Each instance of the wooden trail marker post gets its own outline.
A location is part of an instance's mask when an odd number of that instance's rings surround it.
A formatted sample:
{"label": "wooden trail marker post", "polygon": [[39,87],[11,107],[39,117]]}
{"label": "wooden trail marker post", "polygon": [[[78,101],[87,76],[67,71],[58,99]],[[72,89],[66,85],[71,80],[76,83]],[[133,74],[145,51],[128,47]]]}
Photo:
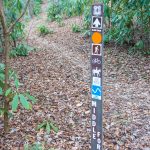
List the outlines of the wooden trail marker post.
{"label": "wooden trail marker post", "polygon": [[102,66],[103,48],[103,4],[96,4],[92,5],[92,14],[91,33],[91,45],[92,49],[91,60],[91,74],[92,78],[91,82],[92,82],[91,88],[92,102],[91,122],[91,145],[91,149],[94,150],[102,150],[102,110],[103,106],[102,95]]}

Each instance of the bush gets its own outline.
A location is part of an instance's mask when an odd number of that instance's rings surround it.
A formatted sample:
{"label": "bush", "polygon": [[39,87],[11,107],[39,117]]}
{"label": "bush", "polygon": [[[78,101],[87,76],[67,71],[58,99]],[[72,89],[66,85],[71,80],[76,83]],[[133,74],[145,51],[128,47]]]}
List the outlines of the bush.
{"label": "bush", "polygon": [[35,48],[33,48],[26,44],[20,44],[15,48],[13,48],[10,52],[10,57],[24,56],[28,56],[28,53],[34,49]]}
{"label": "bush", "polygon": [[62,8],[63,14],[64,14],[70,17],[73,16],[75,16],[82,15],[84,10],[85,6],[91,6],[91,5],[93,1],[91,0],[60,0],[60,1]]}
{"label": "bush", "polygon": [[60,14],[61,11],[60,6],[59,4],[54,3],[49,5],[47,15],[49,20],[52,21],[56,20],[56,16]]}
{"label": "bush", "polygon": [[63,19],[61,15],[57,15],[56,14],[55,19],[59,26],[60,27],[64,26],[64,22],[62,21]]}
{"label": "bush", "polygon": [[92,0],[59,0],[59,2],[51,4],[50,5],[48,9],[48,19],[52,20],[53,22],[55,19],[56,15],[60,15],[62,14],[69,17],[74,16],[82,15],[85,6],[91,6],[92,2]]}
{"label": "bush", "polygon": [[48,29],[45,25],[40,25],[38,28],[38,30],[41,36],[44,36],[48,34],[52,34],[53,32],[53,31]]}
{"label": "bush", "polygon": [[41,8],[42,0],[34,0],[33,12],[35,16],[36,14],[36,16],[39,15],[41,12]]}
{"label": "bush", "polygon": [[135,51],[137,50],[147,51],[149,46],[149,40],[148,36],[149,32],[149,26],[150,22],[149,17],[150,17],[149,8],[148,3],[149,5],[149,1],[147,0],[135,1],[137,0],[123,0],[115,1],[111,4],[112,6],[110,7],[110,3],[109,5],[110,0],[107,0],[105,4],[105,16],[109,23],[110,23],[109,26],[110,27],[107,32],[105,39],[106,42],[109,42],[110,40],[122,45],[123,44],[127,44],[131,46],[133,48],[129,49]]}

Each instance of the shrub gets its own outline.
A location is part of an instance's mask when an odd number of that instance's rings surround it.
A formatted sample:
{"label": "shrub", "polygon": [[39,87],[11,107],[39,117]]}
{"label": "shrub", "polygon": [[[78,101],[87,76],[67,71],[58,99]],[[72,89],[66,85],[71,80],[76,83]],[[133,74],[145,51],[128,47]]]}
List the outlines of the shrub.
{"label": "shrub", "polygon": [[36,16],[41,13],[41,8],[42,0],[34,0],[33,12],[35,16],[36,14]]}
{"label": "shrub", "polygon": [[48,29],[45,25],[40,25],[38,28],[38,30],[40,34],[40,35],[44,36],[48,34],[52,34],[53,32],[53,31]]}
{"label": "shrub", "polygon": [[57,15],[56,14],[55,19],[59,26],[60,27],[64,26],[64,22],[62,21],[63,19],[61,15]]}
{"label": "shrub", "polygon": [[105,39],[106,42],[109,42],[110,40],[122,45],[123,44],[127,44],[131,46],[130,51],[136,51],[138,50],[146,52],[148,50],[149,44],[148,45],[149,41],[148,35],[149,33],[149,26],[150,22],[149,18],[150,16],[149,11],[149,7],[148,5],[149,1],[147,0],[135,1],[137,0],[123,0],[115,1],[112,3],[111,4],[111,8],[109,3],[110,1],[111,0],[107,0],[105,3],[105,15],[106,19],[109,19],[109,27],[110,27],[107,32]]}
{"label": "shrub", "polygon": [[59,4],[54,3],[49,5],[47,15],[49,20],[52,21],[56,20],[56,16],[60,14],[61,11],[60,6]]}
{"label": "shrub", "polygon": [[26,44],[20,44],[15,48],[13,48],[10,52],[10,57],[24,56],[27,56],[29,52],[33,50],[35,48],[33,48]]}
{"label": "shrub", "polygon": [[58,133],[59,129],[52,121],[48,120],[44,120],[42,123],[37,126],[37,130],[44,129],[46,129],[44,130],[48,133],[46,134],[50,134],[50,133],[52,130],[56,133]]}

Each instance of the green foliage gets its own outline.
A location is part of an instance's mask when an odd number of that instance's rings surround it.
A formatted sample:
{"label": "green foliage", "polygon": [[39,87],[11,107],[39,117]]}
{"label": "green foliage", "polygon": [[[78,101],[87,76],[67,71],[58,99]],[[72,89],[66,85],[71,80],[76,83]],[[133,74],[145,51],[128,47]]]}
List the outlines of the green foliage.
{"label": "green foliage", "polygon": [[45,25],[40,25],[38,28],[39,34],[42,36],[44,36],[48,34],[53,34],[53,30],[49,30]]}
{"label": "green foliage", "polygon": [[[4,94],[5,77],[5,65],[1,63],[0,64],[0,96],[2,97],[4,96],[8,98],[12,109],[12,111],[16,111],[20,103],[23,107],[24,108],[29,110],[30,108],[31,110],[31,103],[35,103],[36,101],[35,97],[31,96],[28,92],[24,93],[20,93],[19,90],[20,83],[18,79],[18,77],[14,71],[10,69],[9,72],[9,83],[8,88]],[[3,104],[0,108],[0,109],[1,114],[4,110],[4,108]],[[32,102],[29,102],[30,101]]]}
{"label": "green foliage", "polygon": [[[12,23],[19,17],[21,13],[24,8],[24,1],[22,0],[7,0],[3,1],[4,3],[4,10],[6,17],[6,19],[8,26]],[[23,37],[23,32],[24,26],[22,22],[18,22],[15,26],[10,36],[13,41],[19,40],[18,39]]]}
{"label": "green foliage", "polygon": [[41,8],[42,0],[34,0],[33,12],[35,16],[36,14],[36,16],[39,15],[41,12]]}
{"label": "green foliage", "polygon": [[48,20],[52,21],[56,20],[56,16],[60,14],[61,10],[61,8],[59,4],[55,3],[50,3],[49,7],[48,8],[47,17],[48,15]]}
{"label": "green foliage", "polygon": [[77,33],[77,32],[81,32],[81,29],[79,25],[75,24],[73,24],[72,27],[72,32]]}
{"label": "green foliage", "polygon": [[92,7],[89,6],[85,7],[83,14],[83,27],[85,30],[89,30],[91,23],[91,15],[92,17],[91,12],[91,8]]}
{"label": "green foliage", "polygon": [[147,51],[149,46],[148,47],[149,40],[148,38],[150,25],[149,1],[147,0],[138,0],[140,1],[132,0],[120,0],[116,1],[114,0],[111,7],[107,4],[111,1],[109,0],[107,0],[105,3],[105,12],[106,22],[108,18],[110,20],[107,22],[111,22],[111,25],[107,32],[105,39],[104,37],[105,42],[108,42],[112,40],[117,43],[122,45],[123,44],[127,44],[132,46],[132,48],[130,48],[130,51],[136,51],[138,50]]}
{"label": "green foliage", "polygon": [[35,48],[33,48],[26,44],[20,44],[18,45],[17,46],[17,47],[12,49],[10,52],[10,57],[24,56],[28,56],[29,52],[33,50]]}
{"label": "green foliage", "polygon": [[65,16],[69,16],[67,17],[82,15],[84,11],[84,9],[86,6],[90,6],[92,4],[92,0],[59,0],[59,2],[55,3],[50,3],[50,5],[48,9],[48,20],[49,18],[52,22],[53,20],[54,22],[56,15],[60,15],[63,14]]}
{"label": "green foliage", "polygon": [[34,1],[39,3],[42,4],[43,2],[43,0],[34,0]]}
{"label": "green foliage", "polygon": [[[28,143],[24,144],[24,150],[47,150],[44,145],[46,144],[39,142],[35,142],[34,144],[30,144]],[[47,149],[50,150],[57,150],[53,148],[49,148],[51,149]]]}
{"label": "green foliage", "polygon": [[[136,52],[140,50],[141,52],[145,54],[149,54],[149,48],[150,38],[149,40],[150,29],[149,31],[150,25],[149,0],[138,0],[140,1],[134,0],[100,0],[97,2],[103,2],[104,4],[104,8],[105,24],[107,28],[106,29],[105,37],[104,38],[104,42],[107,43],[111,41],[121,45],[123,44],[127,44],[131,46],[130,51]],[[91,13],[91,4],[94,2],[91,0],[59,0],[59,2],[57,3],[52,4],[49,10],[49,15],[52,20],[56,20],[56,16],[59,15],[63,16],[62,15],[70,17],[72,16],[81,15],[83,14],[83,33],[85,36],[90,35]],[[76,29],[76,27],[73,28]]]}
{"label": "green foliage", "polygon": [[91,6],[86,6],[83,13],[83,29],[82,30],[84,38],[85,37],[89,37],[91,35],[90,31],[91,33],[90,29],[91,21],[92,14],[91,13]]}
{"label": "green foliage", "polygon": [[35,143],[31,145],[27,144],[24,145],[24,150],[44,150],[43,147],[44,146],[40,143]]}
{"label": "green foliage", "polygon": [[72,17],[70,16],[75,16],[82,15],[83,12],[85,7],[90,5],[92,4],[92,0],[60,0],[61,9],[64,15],[65,14],[67,16]]}
{"label": "green foliage", "polygon": [[0,53],[3,52],[3,48],[1,46],[0,49]]}
{"label": "green foliage", "polygon": [[60,27],[64,26],[64,22],[62,21],[63,19],[61,15],[57,15],[56,14],[55,19],[59,26]]}
{"label": "green foliage", "polygon": [[62,13],[64,17],[65,16],[69,16],[67,17],[82,15],[83,13],[84,18],[83,29],[80,28],[79,26],[75,25],[72,26],[72,31],[75,32],[81,32],[81,30],[83,30],[84,37],[85,36],[89,36],[90,34],[90,27],[89,29],[91,22],[91,4],[94,2],[91,0],[59,0],[59,2],[57,3],[51,3],[48,10],[48,19],[52,21],[56,20],[58,22],[59,26],[61,26],[63,25],[62,20]]}
{"label": "green foliage", "polygon": [[50,133],[52,129],[55,133],[58,133],[59,130],[58,127],[55,126],[52,122],[48,120],[44,120],[41,124],[38,125],[37,130],[39,130],[43,128],[45,131],[46,129],[47,134],[51,134]]}
{"label": "green foliage", "polygon": [[24,34],[24,27],[25,27],[23,23],[19,22],[15,25],[15,26],[13,30],[13,33],[12,31],[10,35],[12,40],[15,41],[21,38],[23,38]]}

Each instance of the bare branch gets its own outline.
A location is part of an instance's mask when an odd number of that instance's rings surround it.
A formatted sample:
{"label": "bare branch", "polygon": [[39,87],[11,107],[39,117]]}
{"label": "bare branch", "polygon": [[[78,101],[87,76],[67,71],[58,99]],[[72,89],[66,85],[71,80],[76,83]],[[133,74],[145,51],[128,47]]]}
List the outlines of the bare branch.
{"label": "bare branch", "polygon": [[11,31],[19,20],[23,17],[28,7],[30,0],[28,0],[25,6],[24,10],[18,19],[13,22],[8,29],[8,32],[12,32]]}

